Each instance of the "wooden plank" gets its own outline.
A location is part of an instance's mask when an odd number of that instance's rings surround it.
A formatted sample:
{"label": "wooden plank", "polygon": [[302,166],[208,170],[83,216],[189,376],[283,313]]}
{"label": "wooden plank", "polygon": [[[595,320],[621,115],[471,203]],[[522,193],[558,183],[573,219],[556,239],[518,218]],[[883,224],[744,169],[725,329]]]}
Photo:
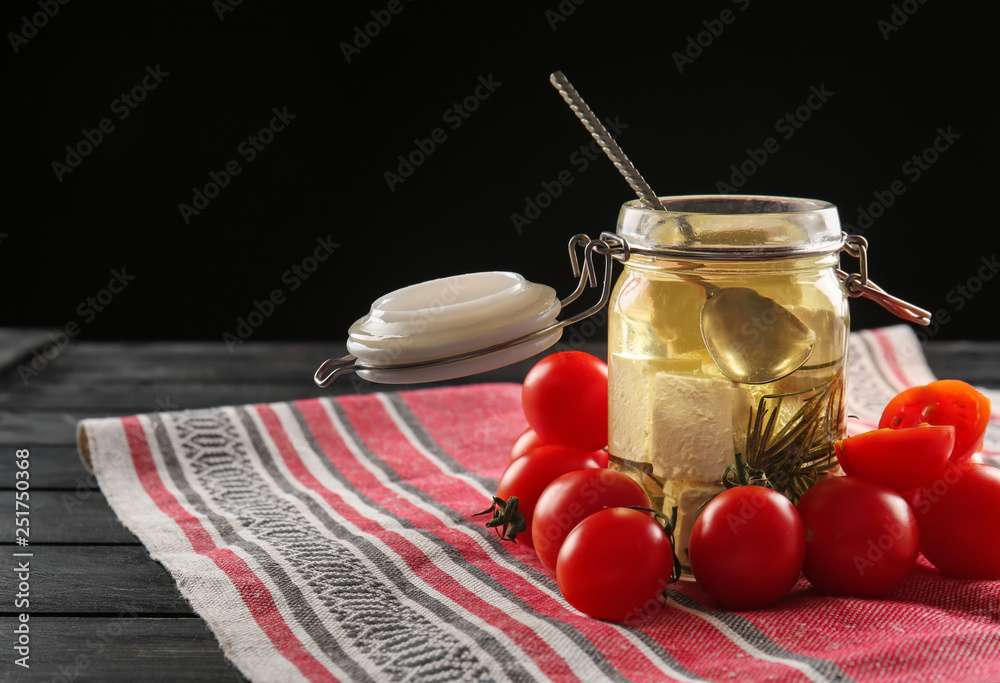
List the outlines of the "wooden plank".
{"label": "wooden plank", "polygon": [[128,605],[123,604],[119,616],[100,618],[54,617],[31,615],[28,622],[30,629],[30,669],[23,669],[14,664],[15,656],[10,644],[18,617],[0,617],[0,630],[5,636],[4,658],[0,681],[99,681],[103,683],[210,683],[246,683],[246,679],[224,657],[214,636],[201,618],[176,618],[132,617]]}
{"label": "wooden plank", "polygon": [[928,364],[938,378],[960,379],[979,386],[1000,390],[1000,341],[932,341],[925,344],[923,348]]}
{"label": "wooden plank", "polygon": [[[19,447],[29,447],[41,445],[72,446],[76,445],[76,432],[77,422],[84,417],[98,417],[105,416],[105,412],[76,412],[60,411],[56,412],[0,410],[0,443]],[[6,482],[0,482],[1,487]]]}
{"label": "wooden plank", "polygon": [[[142,614],[163,616],[194,614],[190,605],[180,594],[172,578],[163,566],[152,560],[142,545],[48,546],[39,545],[22,549],[6,547],[0,554],[0,576],[5,576],[4,586],[15,586],[11,580],[18,568],[27,563],[30,589],[29,607],[31,614],[64,614],[113,615],[120,610],[119,604],[127,603],[132,611]],[[12,596],[7,596],[0,613],[15,613]],[[13,553],[30,553],[31,557],[15,557]]]}
{"label": "wooden plank", "polygon": [[268,384],[250,383],[242,384],[222,383],[216,384],[164,382],[153,384],[113,383],[94,385],[74,384],[30,386],[22,390],[0,391],[0,408],[21,410],[68,411],[99,408],[103,410],[125,411],[129,414],[200,408],[213,406],[286,401],[329,395],[328,391],[313,384]]}
{"label": "wooden plank", "polygon": [[241,347],[233,354],[228,353],[223,344],[191,343],[121,343],[76,341],[53,359],[25,359],[22,353],[15,355],[6,367],[0,367],[0,386],[10,391],[39,385],[56,386],[68,383],[93,385],[113,381],[184,381],[207,382],[224,381],[232,383],[257,382],[310,385],[313,372],[325,358],[344,355],[346,349],[323,344],[263,343]]}
{"label": "wooden plank", "polygon": [[[91,385],[110,383],[158,382],[243,383],[289,384],[311,386],[313,373],[325,358],[343,356],[343,347],[319,344],[263,343],[254,346],[251,354],[249,344],[233,354],[200,344],[192,347],[181,344],[115,344],[103,342],[80,342],[68,352],[54,360],[35,377],[29,377],[26,386],[78,384]],[[557,346],[504,372],[504,376],[523,376],[537,360],[547,354],[565,348]],[[0,386],[12,392],[26,384],[11,368],[0,376]],[[589,340],[578,347],[606,359],[606,341],[602,338]],[[205,348],[205,353],[193,353],[191,348]]]}
{"label": "wooden plank", "polygon": [[117,356],[127,355],[138,360],[184,357],[219,360],[231,359],[235,360],[253,357],[273,357],[276,351],[281,351],[281,355],[301,357],[325,353],[342,355],[347,352],[343,339],[335,343],[283,341],[249,341],[230,352],[221,338],[217,341],[211,340],[177,341],[131,341],[127,342],[105,341],[82,341],[73,352],[73,357],[101,362],[108,360],[108,355]]}
{"label": "wooden plank", "polygon": [[30,358],[30,351],[50,341],[48,334],[54,330],[32,328],[0,328],[0,371],[4,371],[8,368],[13,367],[22,362],[26,357]]}
{"label": "wooden plank", "polygon": [[[335,395],[381,391],[410,390],[435,386],[435,384],[419,385],[383,385],[344,378],[325,390],[312,383],[284,384],[185,383],[169,382],[151,384],[111,383],[96,385],[72,384],[34,386],[22,390],[0,391],[0,410],[54,412],[94,411],[99,409],[118,414],[131,414],[203,408],[217,406],[280,402]],[[517,367],[449,381],[449,385],[499,381],[521,381],[528,369]]]}
{"label": "wooden plank", "polygon": [[91,363],[75,362],[72,353],[56,359],[48,366],[24,378],[18,373],[17,368],[8,368],[0,377],[0,385],[12,388],[41,384],[58,385],[67,383],[82,384],[99,384],[107,381],[148,382],[162,381],[241,382],[286,383],[308,385],[316,369],[327,356],[295,362],[277,357],[268,357],[268,360],[255,363],[252,359],[217,361],[210,359],[193,359],[188,361],[173,359],[150,363],[140,363],[130,357]]}
{"label": "wooden plank", "polygon": [[[79,491],[99,489],[96,480],[84,465],[75,446],[34,446],[30,449],[29,462],[30,483],[33,490],[48,489]],[[23,448],[23,444],[0,445],[0,489],[11,489],[15,483],[14,473],[17,469],[15,462],[14,453],[17,448]]]}
{"label": "wooden plank", "polygon": [[[100,492],[91,490],[78,491],[50,491],[29,489],[29,549],[36,544],[53,543],[79,544],[84,543],[137,543],[138,539],[122,526]],[[0,491],[0,510],[15,511],[15,491],[9,489]],[[16,541],[14,523],[9,523],[0,528],[0,543],[12,544]]]}

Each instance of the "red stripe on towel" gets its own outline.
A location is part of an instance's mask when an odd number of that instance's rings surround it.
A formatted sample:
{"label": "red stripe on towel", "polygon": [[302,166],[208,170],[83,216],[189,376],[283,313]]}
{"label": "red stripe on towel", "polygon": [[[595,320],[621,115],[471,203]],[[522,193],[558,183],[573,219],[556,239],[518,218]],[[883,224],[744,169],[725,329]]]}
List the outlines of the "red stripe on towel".
{"label": "red stripe on towel", "polygon": [[210,559],[227,575],[240,595],[247,609],[281,655],[294,665],[311,681],[336,681],[327,668],[313,657],[291,631],[277,607],[269,590],[248,565],[231,550],[218,547],[197,517],[189,512],[164,485],[155,464],[147,437],[138,416],[130,416],[121,419],[124,428],[135,470],[144,489],[159,509],[173,520],[186,535],[195,552]]}

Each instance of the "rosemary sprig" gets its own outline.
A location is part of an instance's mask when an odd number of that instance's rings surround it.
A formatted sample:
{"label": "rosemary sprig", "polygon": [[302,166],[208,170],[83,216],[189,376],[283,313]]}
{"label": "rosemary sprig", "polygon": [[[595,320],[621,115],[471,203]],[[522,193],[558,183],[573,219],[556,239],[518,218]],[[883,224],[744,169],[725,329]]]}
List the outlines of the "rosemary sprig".
{"label": "rosemary sprig", "polygon": [[[761,472],[772,487],[796,501],[836,463],[834,442],[839,435],[844,413],[842,372],[838,372],[826,385],[796,392],[763,396],[758,402],[756,409],[748,420],[745,453],[746,466]],[[787,399],[802,397],[802,404],[785,424],[777,428],[780,413]]]}

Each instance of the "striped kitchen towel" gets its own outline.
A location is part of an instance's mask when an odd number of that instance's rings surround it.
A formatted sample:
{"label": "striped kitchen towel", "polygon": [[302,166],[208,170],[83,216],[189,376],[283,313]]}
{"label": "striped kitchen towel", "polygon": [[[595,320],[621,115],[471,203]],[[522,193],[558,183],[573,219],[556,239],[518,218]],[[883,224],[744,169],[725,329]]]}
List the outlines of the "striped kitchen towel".
{"label": "striped kitchen towel", "polygon": [[[799,680],[826,681],[1000,680],[1000,582],[946,579],[923,561],[900,587],[879,601],[832,598],[817,594],[803,578],[790,596],[769,609],[739,613],[719,611],[694,582],[681,581],[667,589],[665,605],[623,625],[593,620],[569,607],[530,549],[498,540],[472,513],[487,507],[514,440],[525,427],[518,384],[483,384],[82,421],[79,446],[115,513],[174,577],[181,592],[211,627],[228,657],[252,681],[652,681]],[[855,432],[874,427],[882,407],[899,389],[933,380],[910,328],[896,327],[853,334],[848,400]],[[984,456],[1000,456],[996,414]]]}

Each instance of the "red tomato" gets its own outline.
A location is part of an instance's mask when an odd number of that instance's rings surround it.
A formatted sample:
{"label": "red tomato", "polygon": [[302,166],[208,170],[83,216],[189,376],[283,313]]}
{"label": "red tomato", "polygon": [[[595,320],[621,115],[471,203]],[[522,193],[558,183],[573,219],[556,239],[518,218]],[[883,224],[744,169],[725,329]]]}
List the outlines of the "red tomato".
{"label": "red tomato", "polygon": [[916,519],[905,500],[886,485],[861,477],[846,476],[829,478],[816,484],[805,493],[797,504],[806,532],[806,550],[803,572],[816,589],[827,594],[867,598],[884,595],[901,583],[915,564],[919,542]]}
{"label": "red tomato", "polygon": [[649,507],[649,501],[641,486],[623,472],[606,469],[587,469],[568,473],[556,478],[541,494],[534,509],[532,525],[532,536],[535,549],[541,562],[550,573],[555,575],[559,551],[567,535],[584,518],[606,507]]}
{"label": "red tomato", "polygon": [[571,446],[587,452],[604,448],[607,444],[608,416],[608,402],[607,365],[597,357],[578,351],[554,353],[542,359],[529,372],[524,382],[522,394],[522,407],[528,423],[545,442]]}
{"label": "red tomato", "polygon": [[540,447],[510,463],[502,475],[498,484],[497,497],[508,500],[513,496],[517,496],[519,503],[519,511],[523,515],[527,529],[515,537],[518,542],[533,548],[533,542],[531,529],[534,510],[539,497],[547,486],[556,478],[566,473],[589,468],[600,468],[600,463],[591,454],[565,446],[548,445]]}
{"label": "red tomato", "polygon": [[658,597],[670,582],[673,569],[673,550],[668,536],[658,522],[647,512],[618,507],[598,511],[582,520],[567,536],[558,554],[557,567],[557,582],[565,598],[573,607],[594,618],[618,621],[640,616],[645,610],[659,607]]}
{"label": "red tomato", "polygon": [[511,450],[509,461],[512,462],[523,455],[532,450],[543,445],[549,445],[543,441],[533,429],[529,427],[517,438]]}
{"label": "red tomato", "polygon": [[746,610],[769,606],[788,594],[800,576],[805,554],[805,533],[803,523],[795,507],[788,498],[776,491],[758,486],[738,486],[722,492],[708,503],[694,524],[690,538],[689,551],[692,571],[698,584],[720,605],[729,610]]}
{"label": "red tomato", "polygon": [[916,516],[920,534],[920,548],[927,560],[944,573],[953,577],[983,579],[1000,579],[1000,471],[990,466],[976,463],[948,465],[941,479],[920,489],[911,499],[911,506]]}
{"label": "red tomato", "polygon": [[[545,445],[552,445],[543,441],[534,430],[528,427],[517,439],[512,447],[509,462],[510,462],[539,447]],[[608,452],[604,450],[596,450],[591,453],[601,464],[601,467],[608,467]]]}
{"label": "red tomato", "polygon": [[991,414],[991,404],[989,399],[970,385],[959,380],[939,380],[924,386],[913,387],[902,392],[892,399],[884,410],[879,423],[879,428],[911,428],[925,422],[934,425],[952,425],[956,428],[955,445],[951,455],[951,462],[966,462],[975,453],[981,450],[985,433]]}
{"label": "red tomato", "polygon": [[911,490],[928,484],[941,477],[955,444],[955,429],[952,425],[932,426],[925,424],[917,427],[896,429],[886,428],[867,432],[836,442],[835,447],[839,462],[846,474],[865,477],[879,482],[899,492]]}

